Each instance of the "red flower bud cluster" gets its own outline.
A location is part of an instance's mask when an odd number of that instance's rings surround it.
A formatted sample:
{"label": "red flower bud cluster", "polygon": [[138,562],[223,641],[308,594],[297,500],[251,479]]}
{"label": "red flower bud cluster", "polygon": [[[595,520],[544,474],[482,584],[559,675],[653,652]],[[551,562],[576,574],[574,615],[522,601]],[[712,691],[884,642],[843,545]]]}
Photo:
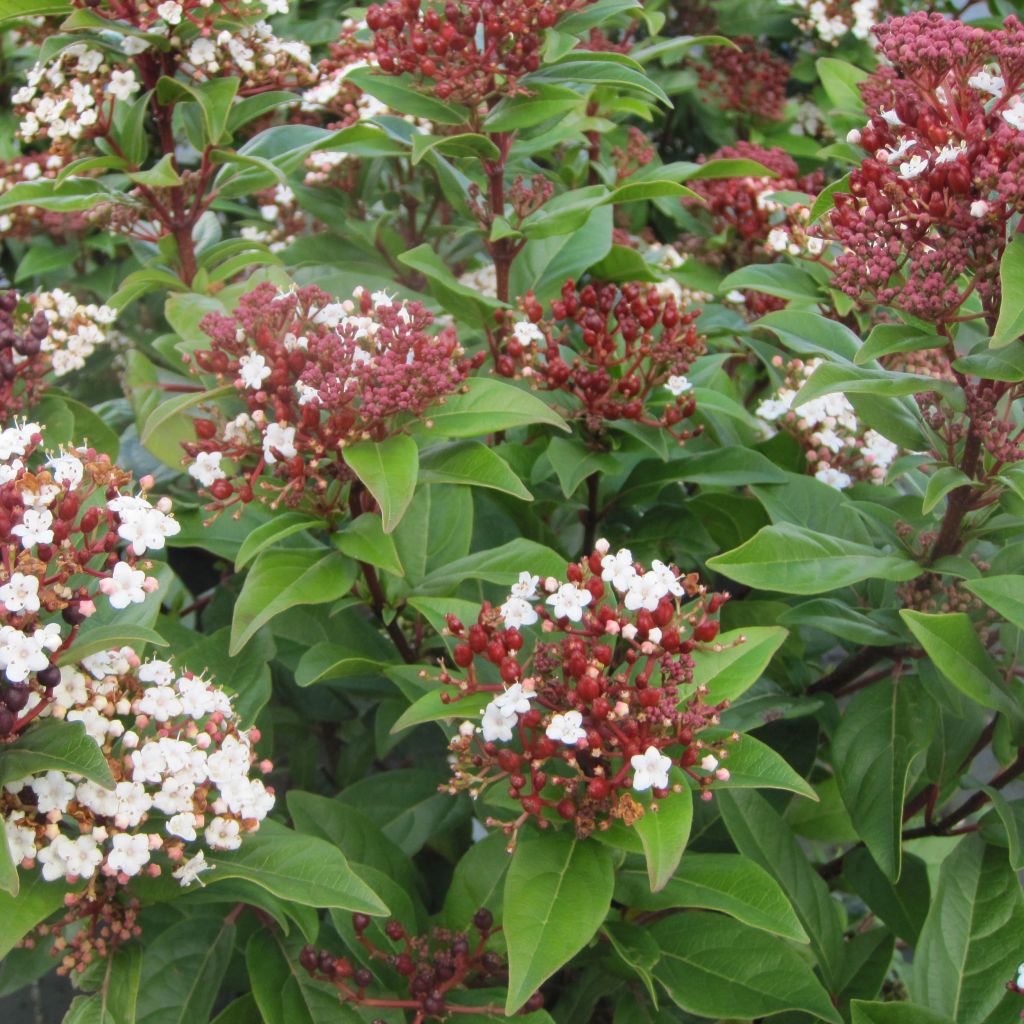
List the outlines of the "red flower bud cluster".
{"label": "red flower bud cluster", "polygon": [[468,627],[449,615],[448,629],[457,642],[452,655],[456,669],[441,668],[440,682],[454,689],[441,699],[452,704],[481,695],[492,695],[479,728],[465,721],[451,745],[455,769],[448,791],[464,790],[520,812],[512,823],[494,822],[513,834],[530,817],[543,827],[558,820],[571,821],[580,837],[608,827],[614,818],[630,825],[646,812],[631,793],[649,791],[659,800],[687,785],[686,776],[705,792],[714,778],[729,778],[717,761],[726,754],[718,743],[713,751],[698,735],[715,724],[728,702],[709,704],[705,685],[693,687],[694,651],[713,645],[719,629],[717,614],[729,594],[708,594],[694,573],[680,578],[672,567],[655,560],[646,571],[625,548],[612,555],[603,539],[589,556],[567,566],[567,583],[549,577],[541,586],[547,600],[538,600],[539,579],[524,571],[506,603],[496,608],[485,602],[475,623]]}
{"label": "red flower bud cluster", "polygon": [[1007,19],[1002,29],[988,31],[934,14],[917,13],[889,21],[875,30],[882,54],[893,64],[873,74],[862,86],[869,120],[863,129],[850,135],[871,154],[850,175],[850,195],[838,194],[831,216],[832,231],[847,250],[836,261],[835,285],[853,297],[870,296],[876,303],[898,307],[929,322],[942,323],[956,316],[966,297],[977,290],[986,315],[995,318],[1000,303],[999,266],[1009,220],[1024,209],[1024,26],[1015,18]]}
{"label": "red flower bud cluster", "polygon": [[378,63],[383,72],[396,75],[408,73],[426,85],[438,99],[460,102],[474,108],[499,97],[528,92],[518,84],[521,77],[540,68],[540,50],[545,30],[554,27],[563,15],[585,7],[590,0],[514,0],[513,4],[494,0],[448,0],[442,5],[425,4],[420,0],[391,0],[383,5],[371,4],[365,17],[368,25],[373,32]]}
{"label": "red flower bud cluster", "polygon": [[787,86],[790,72],[789,64],[758,44],[751,36],[739,36],[732,40],[740,49],[724,46],[709,47],[703,64],[698,65],[699,88],[706,99],[721,110],[734,112],[742,116],[772,121],[783,120]]}
{"label": "red flower bud cluster", "polygon": [[[293,506],[303,503],[326,514],[339,508],[341,497],[336,484],[354,479],[340,455],[346,445],[368,440],[381,441],[423,418],[431,406],[458,390],[468,373],[485,358],[465,359],[452,327],[428,334],[434,317],[419,303],[397,302],[383,292],[360,292],[355,301],[340,303],[314,285],[283,294],[266,282],[243,297],[234,315],[210,314],[200,324],[212,340],[212,347],[194,353],[196,368],[234,386],[244,411],[225,413],[221,408],[195,421],[198,440],[185,446],[191,461],[189,471],[213,499],[216,508],[258,497]],[[221,466],[221,459],[230,459],[232,480]]]}
{"label": "red flower bud cluster", "polygon": [[[487,948],[489,938],[502,929],[495,927],[492,912],[482,907],[473,917],[474,934],[437,927],[422,935],[410,935],[400,921],[393,919],[381,926],[366,914],[358,913],[352,915],[353,947],[357,949],[362,966],[353,963],[349,957],[338,956],[310,945],[304,946],[299,957],[300,964],[312,977],[335,986],[342,1002],[357,1006],[386,1007],[414,1012],[418,1021],[450,1019],[453,1007],[466,1008],[458,998],[459,990],[505,986],[508,979],[507,958]],[[370,995],[368,991],[377,980],[370,966],[377,960],[400,977],[407,990],[407,997],[390,998]],[[526,1013],[540,1010],[545,1000],[538,991],[524,1006]],[[479,1013],[504,1015],[498,1007],[479,1007]]]}
{"label": "red flower bud cluster", "polygon": [[[508,324],[504,352],[497,360],[497,369],[504,377],[520,374],[541,390],[562,392],[572,400],[564,415],[580,420],[591,435],[603,435],[609,422],[626,421],[662,428],[682,442],[697,431],[680,426],[697,408],[685,376],[696,358],[705,352],[704,340],[694,326],[698,311],[681,311],[672,295],[664,297],[656,286],[634,283],[623,285],[568,282],[562,288],[561,298],[551,303],[549,317],[530,292],[522,302],[528,320]],[[664,398],[670,400],[658,411],[648,406]]]}
{"label": "red flower bud cluster", "polygon": [[19,295],[12,290],[0,294],[0,423],[6,422],[10,417],[29,408],[34,402],[43,386],[43,379],[50,370],[50,359],[43,351],[43,344],[50,332],[50,326],[42,310],[32,313],[25,303],[19,311]]}

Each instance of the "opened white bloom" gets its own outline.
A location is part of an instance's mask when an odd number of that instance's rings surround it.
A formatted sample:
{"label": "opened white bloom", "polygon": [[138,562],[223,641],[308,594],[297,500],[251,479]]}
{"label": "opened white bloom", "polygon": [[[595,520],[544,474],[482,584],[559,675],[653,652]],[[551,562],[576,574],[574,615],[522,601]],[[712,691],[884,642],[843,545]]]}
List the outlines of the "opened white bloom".
{"label": "opened white bloom", "polygon": [[894,109],[890,110],[881,110],[880,115],[888,124],[895,127],[904,125],[902,121],[899,117]]}
{"label": "opened white bloom", "polygon": [[1000,113],[1004,120],[1012,127],[1018,130],[1024,130],[1024,103],[1019,96],[1015,96],[1009,105]]}
{"label": "opened white bloom", "polygon": [[526,599],[512,596],[500,606],[499,611],[503,618],[505,629],[517,629],[535,624],[538,620],[538,615],[532,604]]}
{"label": "opened white bloom", "polygon": [[193,842],[197,837],[195,825],[195,817],[193,813],[184,812],[171,816],[166,825],[166,829],[169,834]]}
{"label": "opened white bloom", "polygon": [[672,763],[671,759],[660,752],[657,747],[650,745],[645,752],[631,757],[631,765],[634,771],[634,776],[632,788],[637,791],[644,791],[651,788],[662,789],[667,789],[669,785],[669,778],[668,773]]}
{"label": "opened white bloom", "polygon": [[584,607],[590,604],[592,599],[591,593],[587,590],[579,588],[571,583],[566,583],[559,586],[558,591],[547,598],[547,604],[552,605],[555,618],[567,618],[571,621],[577,622],[582,619]]}
{"label": "opened white bloom", "polygon": [[537,590],[539,583],[539,577],[526,571],[520,573],[517,583],[513,584],[510,591],[512,596],[528,600],[537,596]]}
{"label": "opened white bloom", "polygon": [[172,877],[179,881],[183,888],[198,880],[201,873],[213,869],[214,865],[206,863],[204,851],[200,850],[196,855],[185,861],[176,869],[172,873]]}
{"label": "opened white bloom", "polygon": [[586,732],[582,727],[582,716],[580,712],[575,710],[571,710],[563,714],[555,714],[544,732],[549,739],[570,745],[574,745],[580,740],[586,738]]}
{"label": "opened white bloom", "polygon": [[715,771],[719,765],[718,759],[713,754],[707,754],[701,761],[701,768],[710,773]]}
{"label": "opened white bloom", "polygon": [[239,361],[239,377],[247,388],[258,390],[262,387],[262,383],[272,372],[263,355],[250,350],[249,353],[241,357]]}
{"label": "opened white bloom", "polygon": [[643,575],[638,575],[633,578],[627,591],[624,600],[625,607],[633,612],[642,609],[652,612],[656,610],[661,600],[669,592],[662,575],[652,572],[648,572]]}
{"label": "opened white bloom", "polygon": [[23,612],[32,613],[39,611],[40,603],[38,595],[39,581],[37,577],[15,572],[7,583],[0,587],[0,600],[8,612],[13,613]]}
{"label": "opened white bloom", "polygon": [[114,69],[111,73],[111,77],[106,87],[106,92],[118,99],[124,101],[129,99],[141,88],[133,70],[123,71]]}
{"label": "opened white bloom", "polygon": [[124,53],[129,56],[137,55],[144,52],[150,48],[150,42],[143,38],[135,36],[131,36],[125,35],[121,41],[121,46]]}
{"label": "opened white bloom", "polygon": [[544,335],[537,325],[528,321],[519,321],[513,327],[513,335],[518,342],[524,347],[529,347],[536,342],[540,342],[544,340]]}
{"label": "opened white bloom", "polygon": [[209,487],[218,480],[225,479],[226,475],[221,468],[222,454],[216,451],[212,452],[199,452],[194,463],[188,467],[188,473],[204,487]]}
{"label": "opened white bloom", "polygon": [[47,509],[26,509],[23,513],[21,523],[11,528],[11,533],[21,539],[22,546],[27,549],[39,544],[48,544],[53,541],[54,535],[52,530],[53,516]]}
{"label": "opened white bloom", "polygon": [[685,376],[678,375],[674,375],[669,377],[664,386],[673,396],[678,397],[692,389],[693,385]]}
{"label": "opened white bloom", "polygon": [[107,858],[107,867],[116,872],[120,872],[130,877],[138,875],[150,859],[149,838],[145,833],[132,835],[125,833],[118,833],[113,836],[112,843],[112,849]]}
{"label": "opened white bloom", "polygon": [[769,249],[776,252],[785,252],[789,244],[789,234],[784,228],[773,228],[769,233],[767,237],[766,244]]}
{"label": "opened white bloom", "polygon": [[46,814],[53,811],[63,814],[67,809],[69,803],[75,796],[75,787],[62,772],[51,770],[44,775],[33,778],[29,786],[37,796],[37,805],[36,809],[39,814]]}
{"label": "opened white bloom", "polygon": [[976,219],[980,219],[986,216],[989,211],[989,203],[983,200],[976,200],[971,203],[970,208],[970,215]]}
{"label": "opened white bloom", "polygon": [[630,550],[623,548],[612,554],[605,555],[601,560],[602,572],[601,577],[603,581],[610,582],[615,589],[621,592],[626,591],[637,574],[633,562],[633,557]]}
{"label": "opened white bloom", "polygon": [[275,451],[283,458],[288,459],[294,457],[297,453],[294,443],[296,428],[292,426],[283,427],[275,422],[267,426],[263,439],[264,458],[269,465],[277,462]]}
{"label": "opened white bloom", "polygon": [[240,829],[239,822],[235,820],[217,816],[210,823],[205,830],[204,835],[207,843],[212,849],[231,850],[238,849],[241,844]]}
{"label": "opened white bloom", "polygon": [[530,710],[530,701],[534,694],[525,692],[521,683],[514,683],[501,694],[495,697],[492,702],[506,714],[523,714]]}
{"label": "opened white bloom", "polygon": [[107,595],[112,607],[118,610],[123,610],[131,604],[144,602],[146,595],[145,585],[146,577],[142,570],[133,569],[131,565],[122,561],[115,565],[111,578],[103,580],[100,585],[100,589]]}
{"label": "opened white bloom", "polygon": [[968,85],[980,91],[986,92],[997,98],[1003,94],[1005,87],[1005,83],[1002,76],[985,71],[974,73],[968,80]]}
{"label": "opened white bloom", "polygon": [[852,478],[847,474],[830,466],[822,466],[815,472],[815,478],[824,483],[838,490],[846,489],[852,485]]}
{"label": "opened white bloom", "polygon": [[901,163],[899,169],[900,177],[906,180],[911,180],[921,175],[928,167],[928,159],[919,155],[915,155],[908,161]]}
{"label": "opened white bloom", "polygon": [[485,742],[508,742],[512,740],[513,730],[519,720],[515,713],[500,706],[497,702],[492,700],[485,708],[481,722],[481,730]]}
{"label": "opened white bloom", "polygon": [[166,21],[170,25],[178,25],[182,19],[182,5],[174,0],[169,0],[158,5],[156,10],[159,17]]}

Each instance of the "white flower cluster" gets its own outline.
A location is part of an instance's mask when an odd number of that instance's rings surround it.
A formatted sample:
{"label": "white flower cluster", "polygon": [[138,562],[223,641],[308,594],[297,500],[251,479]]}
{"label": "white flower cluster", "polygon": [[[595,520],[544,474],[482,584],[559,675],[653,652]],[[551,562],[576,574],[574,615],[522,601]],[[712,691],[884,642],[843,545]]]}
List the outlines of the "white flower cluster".
{"label": "white flower cluster", "polygon": [[259,213],[263,223],[256,225],[244,225],[240,231],[241,238],[265,244],[271,253],[279,253],[295,241],[296,234],[288,229],[287,222],[298,214],[298,204],[293,190],[286,185],[278,184],[259,206]]}
{"label": "white flower cluster", "polygon": [[796,365],[796,379],[757,406],[755,415],[770,423],[782,423],[796,430],[811,448],[807,456],[818,463],[815,473],[816,478],[837,489],[845,489],[852,485],[854,476],[833,464],[833,460],[851,468],[856,464],[864,467],[866,477],[876,484],[882,483],[889,468],[899,454],[899,447],[873,429],[862,430],[853,407],[844,394],[836,392],[823,395],[797,406],[793,405],[800,387],[823,362],[819,358]]}
{"label": "white flower cluster", "polygon": [[310,47],[301,41],[279,38],[265,20],[251,25],[223,31],[211,37],[201,36],[193,41],[185,53],[188,63],[205,76],[212,77],[234,68],[253,80],[274,74],[299,74],[306,80],[318,73],[312,63]]}
{"label": "white flower cluster", "polygon": [[756,199],[758,208],[771,214],[774,221],[781,215],[782,219],[771,228],[765,242],[767,251],[772,254],[816,257],[821,255],[825,247],[824,239],[809,232],[810,207],[799,202],[786,206],[775,198],[773,189],[770,185],[757,194]]}
{"label": "white flower cluster", "polygon": [[494,263],[490,263],[467,271],[458,278],[460,284],[471,289],[481,295],[488,298],[495,298],[497,294],[497,282],[496,269]]}
{"label": "white flower cluster", "polygon": [[[80,722],[110,762],[116,784],[110,789],[76,775],[55,770],[7,783],[0,797],[7,840],[14,860],[27,868],[38,862],[45,880],[88,878],[98,871],[123,882],[143,872],[161,873],[152,857],[163,850],[177,867],[173,874],[185,886],[207,868],[204,849],[189,849],[187,844],[202,843],[211,850],[237,850],[244,831],[253,831],[273,806],[274,799],[261,780],[249,777],[254,758],[250,736],[240,730],[229,697],[210,682],[186,672],[178,674],[169,662],[153,659],[141,665],[131,647],[91,656],[79,667],[65,667],[42,715]],[[68,821],[73,820],[79,828],[71,834]]]}
{"label": "white flower cluster", "polygon": [[31,297],[33,310],[43,313],[50,325],[49,334],[42,344],[42,351],[50,353],[53,372],[59,377],[84,367],[86,359],[94,353],[96,347],[107,343],[109,335],[108,327],[116,320],[117,312],[106,305],[82,304],[71,294],[60,289],[38,293]]}
{"label": "white flower cluster", "polygon": [[491,701],[484,709],[480,730],[486,742],[510,742],[513,737],[513,730],[518,722],[519,715],[530,710],[530,700],[535,696],[520,683],[514,683]]}
{"label": "white flower cluster", "polygon": [[794,19],[794,24],[806,31],[816,34],[822,41],[836,46],[848,33],[861,40],[871,39],[871,30],[879,18],[879,0],[856,0],[852,3],[839,3],[833,0],[779,0],[783,4],[800,8],[802,13]]}
{"label": "white flower cluster", "polygon": [[[631,611],[645,610],[653,613],[665,597],[683,597],[685,592],[674,570],[660,560],[654,559],[646,573],[638,573],[630,550],[623,548],[612,554],[607,552],[607,541],[601,539],[596,544],[597,550],[606,549],[601,561],[602,570],[601,578],[622,595],[624,608]],[[649,630],[648,635],[655,643],[661,640],[660,631],[653,636]],[[625,633],[632,627],[627,626],[622,628],[627,640],[632,638]]]}
{"label": "white flower cluster", "polygon": [[84,43],[74,43],[64,49],[46,65],[38,63],[27,73],[26,85],[15,91],[11,102],[25,109],[18,131],[25,142],[45,137],[53,141],[78,139],[99,120],[100,107],[106,96],[120,101],[130,99],[142,88],[133,70],[112,69],[101,51],[91,48]]}

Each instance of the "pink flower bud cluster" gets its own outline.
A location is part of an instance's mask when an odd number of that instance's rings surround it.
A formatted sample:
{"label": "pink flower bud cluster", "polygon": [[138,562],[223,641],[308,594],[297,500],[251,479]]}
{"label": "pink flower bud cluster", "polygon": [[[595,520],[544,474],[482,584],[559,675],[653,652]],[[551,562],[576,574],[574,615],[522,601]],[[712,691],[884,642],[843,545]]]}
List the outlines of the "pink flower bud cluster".
{"label": "pink flower bud cluster", "polygon": [[705,352],[704,340],[693,325],[699,313],[680,309],[671,293],[665,298],[658,287],[645,284],[585,284],[569,281],[563,287],[560,299],[551,303],[549,317],[531,292],[522,300],[527,319],[508,323],[503,355],[497,359],[497,371],[504,376],[522,375],[538,389],[562,393],[570,400],[564,415],[580,420],[590,435],[603,435],[609,422],[629,421],[663,429],[681,442],[698,431],[681,426],[697,409],[686,375],[696,358]]}
{"label": "pink flower bud cluster", "polygon": [[271,284],[262,284],[242,298],[234,315],[210,314],[200,325],[212,340],[212,348],[194,353],[198,369],[234,386],[244,411],[195,420],[199,441],[186,445],[190,473],[221,507],[259,497],[296,506],[306,499],[322,511],[334,510],[339,495],[325,496],[329,483],[351,481],[352,475],[339,454],[346,445],[369,440],[380,442],[423,417],[431,406],[458,390],[470,370],[484,359],[466,360],[452,327],[430,334],[433,317],[420,303],[398,302],[385,292],[360,292],[353,301],[338,302],[314,285],[283,294]]}
{"label": "pink flower bud cluster", "polygon": [[383,72],[394,75],[409,73],[425,84],[439,99],[456,101],[474,108],[489,99],[528,92],[518,84],[521,77],[540,68],[540,52],[545,30],[554,27],[563,15],[587,6],[590,0],[514,0],[513,4],[491,0],[447,0],[442,7],[415,0],[389,0],[384,4],[371,4],[365,18],[373,33],[378,64]]}
{"label": "pink flower bud cluster", "polygon": [[[786,367],[786,384],[770,398],[761,402],[755,410],[757,416],[794,436],[804,449],[809,471],[819,480],[837,489],[846,489],[858,480],[879,484],[883,483],[888,469],[899,454],[899,447],[875,430],[864,428],[846,396],[840,393],[829,393],[798,405],[794,404],[801,387],[822,363],[819,358],[807,361],[793,360]],[[776,357],[776,365],[782,366],[782,358]]]}
{"label": "pink flower bud cluster", "polygon": [[999,261],[1006,242],[1008,221],[1024,208],[1024,25],[1011,16],[1001,29],[989,31],[936,15],[921,12],[894,19],[875,29],[881,53],[890,62],[862,84],[869,122],[849,136],[870,154],[850,175],[850,194],[838,194],[830,219],[834,233],[846,250],[836,261],[835,285],[850,295],[897,307],[929,322],[942,323],[957,315],[965,299],[976,290],[986,315],[995,318],[1000,300]]}
{"label": "pink flower bud cluster", "polygon": [[[58,769],[6,782],[0,791],[0,807],[6,840],[14,862],[26,870],[39,866],[43,880],[86,885],[64,902],[70,912],[61,925],[75,924],[69,936],[57,935],[56,951],[64,953],[63,970],[77,969],[137,931],[124,917],[124,890],[138,876],[156,877],[168,870],[185,887],[216,866],[206,862],[206,853],[238,849],[245,834],[255,831],[274,803],[273,792],[254,776],[256,730],[243,731],[228,695],[211,682],[161,660],[141,661],[131,646],[90,655],[79,664],[62,666],[56,687],[33,686],[32,694],[43,708],[40,720],[50,717],[81,723],[107,764],[112,785]],[[115,905],[100,922],[99,906],[109,903]],[[262,761],[258,770],[269,770],[270,764]]]}
{"label": "pink flower bud cluster", "polygon": [[506,602],[496,608],[485,602],[476,622],[468,627],[449,615],[448,631],[459,640],[453,651],[454,671],[442,667],[439,681],[455,690],[441,697],[450,704],[479,695],[492,695],[479,724],[464,722],[451,745],[455,773],[448,788],[480,796],[500,785],[521,813],[506,830],[513,831],[531,817],[542,826],[559,819],[573,822],[579,836],[607,827],[614,818],[632,825],[645,811],[632,794],[649,791],[659,800],[687,785],[687,776],[710,799],[709,785],[730,775],[719,763],[727,755],[720,742],[706,743],[698,734],[716,724],[727,703],[707,704],[707,687],[693,686],[694,650],[717,649],[718,613],[728,594],[708,594],[694,573],[681,578],[674,567],[656,560],[645,570],[626,548],[612,553],[608,542],[600,539],[589,556],[567,566],[566,581],[521,573]]}
{"label": "pink flower bud cluster", "polygon": [[737,36],[732,40],[739,48],[720,46],[709,47],[703,62],[697,66],[700,90],[706,100],[721,110],[734,112],[744,117],[773,121],[782,121],[791,66],[748,36]]}

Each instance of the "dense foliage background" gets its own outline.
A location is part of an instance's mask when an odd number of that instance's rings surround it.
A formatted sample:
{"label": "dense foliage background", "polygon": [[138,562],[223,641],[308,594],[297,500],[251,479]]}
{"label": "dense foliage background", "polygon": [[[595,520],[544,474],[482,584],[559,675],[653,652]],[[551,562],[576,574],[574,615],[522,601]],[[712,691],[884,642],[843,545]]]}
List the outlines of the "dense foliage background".
{"label": "dense foliage background", "polygon": [[1024,478],[1024,30],[1009,0],[926,9],[882,0],[394,0],[365,9],[309,0],[2,0],[0,384],[0,997],[58,971],[79,989],[65,1020],[77,1024],[320,1024],[444,1020],[635,1024],[701,1021],[1010,1024],[1024,1008],[1023,796]]}

